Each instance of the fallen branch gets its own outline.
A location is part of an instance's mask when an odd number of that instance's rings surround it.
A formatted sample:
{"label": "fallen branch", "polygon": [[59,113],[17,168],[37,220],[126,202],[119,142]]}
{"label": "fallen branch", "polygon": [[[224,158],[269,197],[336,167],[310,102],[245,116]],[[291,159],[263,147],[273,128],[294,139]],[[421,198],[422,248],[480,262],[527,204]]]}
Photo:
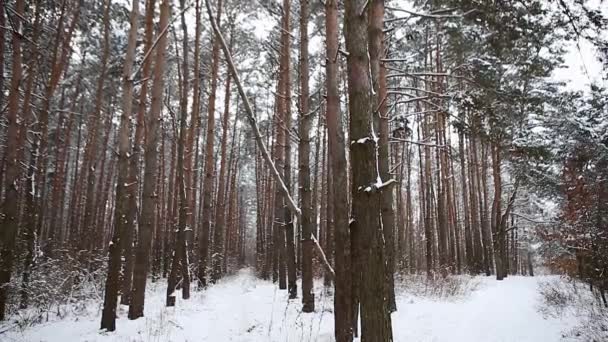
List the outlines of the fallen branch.
{"label": "fallen branch", "polygon": [[[264,143],[250,102],[245,92],[233,61],[232,56],[213,15],[209,0],[204,0],[212,27],[224,53],[227,64],[229,69],[245,107],[245,112],[249,123],[254,134],[255,140],[262,153],[264,159],[270,168],[274,179],[279,186],[280,191],[284,197],[291,212],[301,221],[302,212],[293,199],[274,163]],[[317,239],[312,234],[311,238],[314,243],[315,247],[321,258],[325,267],[334,279],[335,273]]]}

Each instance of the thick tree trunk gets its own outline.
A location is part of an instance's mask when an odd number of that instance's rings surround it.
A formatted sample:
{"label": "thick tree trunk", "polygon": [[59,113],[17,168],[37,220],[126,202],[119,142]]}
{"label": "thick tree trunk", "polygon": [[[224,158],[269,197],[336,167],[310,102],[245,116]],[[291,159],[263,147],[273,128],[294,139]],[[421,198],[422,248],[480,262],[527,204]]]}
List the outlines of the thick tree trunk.
{"label": "thick tree trunk", "polygon": [[[361,273],[359,291],[361,318],[361,341],[392,341],[392,327],[390,313],[387,309],[386,286],[380,279],[385,279],[387,256],[381,218],[382,193],[390,184],[379,182],[377,134],[378,125],[374,125],[374,116],[380,102],[375,90],[371,88],[369,51],[368,25],[369,15],[366,8],[367,1],[355,0],[345,3],[345,40],[347,53],[349,109],[350,113],[350,139],[355,142],[351,145],[351,164],[353,172],[352,185],[352,218],[351,231],[355,232],[354,248],[357,249],[355,264]],[[378,27],[372,27],[369,32],[379,36]]]}
{"label": "thick tree trunk", "polygon": [[[325,241],[324,250],[328,252],[328,257],[331,262],[334,252],[334,242],[333,237],[335,228],[334,217],[334,200],[335,194],[333,186],[333,178],[331,165],[329,161],[329,156],[327,152],[325,160],[326,168],[326,183],[325,210],[325,222],[323,236]],[[324,285],[328,290],[332,283],[332,277],[327,271],[324,275]]]}
{"label": "thick tree trunk", "polygon": [[185,167],[185,159],[189,159],[188,152],[187,142],[188,128],[187,124],[188,118],[188,81],[189,76],[188,67],[188,53],[187,30],[185,15],[185,0],[180,1],[182,31],[184,36],[183,41],[183,62],[182,66],[183,80],[180,91],[180,118],[179,139],[177,155],[178,218],[176,237],[175,235],[171,269],[167,283],[166,302],[167,306],[175,306],[175,292],[177,285],[179,274],[181,275],[181,280],[182,298],[187,300],[190,296],[190,282],[189,265],[186,232],[188,225],[190,211],[188,195],[191,193],[187,187],[188,182],[186,178],[189,171]]}
{"label": "thick tree trunk", "polygon": [[120,285],[121,255],[124,235],[130,220],[128,213],[128,202],[133,199],[129,198],[128,188],[130,143],[130,122],[132,113],[133,97],[133,82],[131,76],[135,55],[139,14],[139,0],[133,0],[130,18],[130,27],[128,35],[128,42],[123,70],[123,86],[122,111],[118,139],[118,178],[116,184],[116,200],[114,220],[114,230],[108,253],[108,274],[106,278],[104,300],[101,322],[101,328],[110,331],[114,331],[115,327],[117,300]]}
{"label": "thick tree trunk", "polygon": [[329,158],[333,172],[334,202],[334,220],[335,270],[336,274],[334,299],[335,331],[335,338],[337,342],[349,342],[353,340],[352,313],[351,252],[350,248],[349,209],[347,193],[347,168],[344,126],[340,109],[338,67],[338,9],[336,0],[329,0],[325,2],[326,48],[326,90],[327,94],[326,111],[326,119],[328,132]]}
{"label": "thick tree trunk", "polygon": [[[137,110],[136,125],[132,156],[129,159],[128,201],[128,218],[124,233],[124,238],[121,246],[124,259],[122,279],[121,304],[125,305],[129,305],[132,291],[132,287],[134,263],[133,244],[136,227],[135,223],[139,210],[139,205],[142,201],[139,195],[139,190],[144,185],[140,176],[141,167],[140,156],[143,151],[144,141],[144,133],[145,125],[144,120],[148,95],[148,80],[151,74],[152,62],[152,58],[148,58],[144,63],[142,70],[142,81],[139,99],[139,106]],[[156,0],[146,0],[145,19],[144,48],[145,51],[152,49],[154,12]]]}
{"label": "thick tree trunk", "polygon": [[[149,265],[150,248],[154,225],[155,208],[157,199],[156,192],[158,156],[157,149],[159,132],[159,117],[162,105],[162,95],[164,87],[165,52],[167,43],[167,34],[162,34],[159,38],[156,48],[156,58],[153,75],[152,98],[150,110],[146,122],[146,137],[144,161],[145,165],[142,199],[142,208],[138,242],[135,259],[131,303],[129,309],[129,319],[136,319],[143,316],[146,283]],[[160,29],[167,27],[170,14],[169,0],[163,0],[160,7]]]}
{"label": "thick tree trunk", "polygon": [[[4,2],[0,2],[0,89],[4,89],[5,81],[5,55],[5,34],[6,28],[5,6]],[[5,94],[3,90],[0,94],[0,108],[5,108]],[[7,151],[5,147],[2,154],[3,158],[2,160],[4,164],[6,161]],[[0,181],[2,181],[4,173],[4,168],[1,168],[0,173]]]}
{"label": "thick tree trunk", "polygon": [[[11,273],[14,260],[15,244],[18,228],[18,217],[19,213],[17,185],[19,181],[19,165],[17,140],[19,128],[18,120],[19,104],[19,87],[22,77],[21,38],[13,32],[11,41],[13,54],[12,59],[10,92],[9,93],[7,115],[7,140],[5,182],[4,186],[5,194],[0,224],[0,321],[6,320],[6,307],[8,299],[8,284],[11,279]],[[15,6],[14,30],[21,32],[21,20],[18,16],[23,16],[24,10],[24,0],[17,0]]]}
{"label": "thick tree trunk", "polygon": [[[383,39],[384,0],[375,0],[371,2],[369,31],[370,49],[370,61],[374,91],[378,93],[373,113],[375,129],[379,126],[378,159],[379,177],[384,183],[392,179],[390,172],[389,145],[389,123],[387,103],[387,92],[386,69],[381,59],[385,58]],[[394,290],[394,276],[395,262],[394,258],[395,240],[394,234],[395,226],[395,215],[393,206],[394,198],[394,186],[389,186],[382,190],[381,218],[385,242],[386,262],[386,292],[389,312],[395,312],[397,309]]]}
{"label": "thick tree trunk", "polygon": [[[29,283],[34,262],[36,251],[37,235],[36,234],[36,219],[38,215],[28,215],[27,219],[20,222],[27,222],[23,235],[27,247],[27,251],[23,265],[22,281],[20,290],[21,294],[20,308],[23,309],[27,308],[29,299]],[[30,123],[35,120],[30,111],[31,105],[31,100],[34,89],[34,81],[38,66],[38,63],[34,60],[29,72],[23,103],[22,115],[24,122],[17,137],[17,141],[12,143],[18,147],[22,147],[24,151],[17,151],[17,160],[25,160],[25,143],[27,134],[29,130],[23,127],[30,127]],[[21,195],[23,198],[25,192],[26,204],[26,210],[23,212],[30,212],[35,209],[34,190],[34,180],[36,171],[35,167],[37,159],[32,152],[28,167],[25,191]],[[41,29],[41,11],[36,9],[36,16],[33,31],[33,41],[38,43]],[[39,53],[38,44],[32,49],[35,55]],[[30,152],[38,145],[35,141]]]}

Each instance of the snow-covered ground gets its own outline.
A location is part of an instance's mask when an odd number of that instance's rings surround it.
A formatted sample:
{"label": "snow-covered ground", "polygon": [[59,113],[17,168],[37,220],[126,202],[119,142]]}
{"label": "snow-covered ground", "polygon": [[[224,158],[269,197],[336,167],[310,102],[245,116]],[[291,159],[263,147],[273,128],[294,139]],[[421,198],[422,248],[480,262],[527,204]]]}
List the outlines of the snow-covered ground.
{"label": "snow-covered ground", "polygon": [[[320,282],[316,287],[317,305],[316,312],[311,314],[300,313],[300,298],[288,302],[286,291],[280,291],[271,283],[256,279],[249,270],[243,270],[237,275],[229,278],[203,292],[193,292],[192,298],[187,301],[178,300],[176,308],[164,308],[164,283],[152,284],[146,303],[145,318],[133,321],[126,320],[126,308],[121,309],[116,333],[99,332],[100,307],[93,305],[82,315],[70,315],[62,319],[38,324],[22,330],[16,327],[0,335],[1,341],[56,341],[60,342],[83,341],[210,341],[214,342],[233,341],[333,341],[332,297],[323,292]],[[541,298],[537,288],[539,283],[548,277],[510,277],[504,281],[498,282],[492,278],[475,278],[476,289],[466,295],[447,298],[425,297],[400,290],[397,296],[398,312],[393,314],[393,328],[395,341],[503,342],[512,341],[523,342],[527,341],[544,342],[561,341],[563,332],[577,323],[572,317],[564,318],[544,317],[538,310]],[[0,331],[6,329],[0,325]]]}

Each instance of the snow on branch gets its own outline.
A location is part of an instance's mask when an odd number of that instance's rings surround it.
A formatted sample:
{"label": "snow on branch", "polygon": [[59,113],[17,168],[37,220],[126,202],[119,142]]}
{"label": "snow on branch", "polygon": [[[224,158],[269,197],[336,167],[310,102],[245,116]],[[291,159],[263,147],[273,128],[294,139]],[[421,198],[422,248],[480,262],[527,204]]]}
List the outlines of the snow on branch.
{"label": "snow on branch", "polygon": [[[279,187],[279,189],[284,197],[291,212],[301,221],[302,213],[291,195],[275,165],[265,145],[256,120],[251,104],[246,94],[235,66],[229,49],[213,15],[209,0],[205,0],[206,9],[213,29],[224,53],[225,59],[229,69],[245,107],[245,112],[249,123],[254,134],[255,140],[257,145],[261,151],[264,159],[270,168],[273,176]],[[315,247],[323,261],[324,265],[333,278],[335,278],[335,272],[328,260],[317,239],[313,235],[313,240]]]}
{"label": "snow on branch", "polygon": [[371,185],[366,187],[363,191],[369,193],[375,193],[379,191],[381,191],[385,188],[397,183],[397,181],[396,180],[392,178],[384,182],[378,177],[375,183],[371,184]]}
{"label": "snow on branch", "polygon": [[439,10],[428,13],[422,13],[410,11],[402,8],[390,7],[387,6],[386,9],[391,10],[395,12],[402,12],[410,15],[411,16],[420,17],[430,19],[434,19],[457,18],[461,18],[473,13],[477,12],[477,10],[473,9],[463,13],[457,14],[445,14],[451,12],[458,10],[456,8]]}

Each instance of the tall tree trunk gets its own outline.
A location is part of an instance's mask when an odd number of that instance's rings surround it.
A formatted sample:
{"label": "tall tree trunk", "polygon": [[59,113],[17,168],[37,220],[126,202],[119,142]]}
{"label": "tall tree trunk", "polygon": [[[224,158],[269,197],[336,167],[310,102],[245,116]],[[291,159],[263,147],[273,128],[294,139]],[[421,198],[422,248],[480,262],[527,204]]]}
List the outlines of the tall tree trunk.
{"label": "tall tree trunk", "polygon": [[409,243],[407,245],[409,255],[408,256],[409,261],[408,270],[410,274],[415,273],[418,269],[418,265],[416,255],[417,244],[416,239],[414,221],[413,223],[414,217],[412,202],[412,174],[411,169],[412,163],[413,153],[408,143],[407,150],[407,155],[406,159],[407,163],[407,172],[406,195],[407,195],[406,202],[406,210],[407,212],[406,219],[408,227],[408,239]]}
{"label": "tall tree trunk", "polygon": [[[112,124],[113,111],[108,113],[105,124],[107,125],[104,133],[102,145],[103,146],[100,167],[99,178],[97,184],[97,188],[95,192],[97,198],[95,201],[97,206],[93,221],[95,226],[101,230],[101,237],[99,241],[96,241],[95,248],[105,249],[106,237],[103,235],[106,234],[105,223],[104,217],[107,208],[106,201],[108,194],[104,192],[104,187],[108,181],[112,176],[112,162],[113,156],[111,155],[108,163],[108,154],[105,148],[107,146],[111,150],[113,149],[110,143],[111,139],[113,122]],[[111,238],[109,235],[107,241],[109,242]],[[109,164],[109,165],[106,171],[106,164]]]}
{"label": "tall tree trunk", "polygon": [[[426,268],[427,276],[432,276],[434,272],[437,253],[435,253],[435,238],[433,228],[433,208],[432,204],[433,194],[432,190],[433,186],[432,172],[432,164],[430,147],[428,144],[424,146],[424,172],[422,181],[424,190],[424,199],[423,203],[424,207],[424,225],[426,248]],[[422,120],[423,128],[423,141],[430,141],[430,125],[429,120],[425,115]]]}
{"label": "tall tree trunk", "polygon": [[62,75],[69,64],[69,60],[72,50],[70,47],[71,41],[75,28],[79,21],[80,13],[80,3],[75,3],[73,18],[71,23],[68,28],[67,33],[64,30],[64,24],[67,1],[63,1],[51,55],[51,71],[49,77],[49,81],[45,88],[45,95],[43,100],[42,109],[37,115],[37,119],[34,123],[33,130],[40,132],[34,139],[34,147],[31,152],[37,154],[36,158],[32,155],[31,159],[37,161],[36,170],[38,175],[37,180],[38,186],[41,191],[41,195],[37,197],[35,206],[37,215],[36,230],[41,233],[46,221],[46,213],[49,202],[42,199],[46,199],[47,185],[47,168],[50,152],[48,144],[49,119],[50,107],[53,96],[56,90]]}
{"label": "tall tree trunk", "polygon": [[8,285],[10,281],[15,249],[15,244],[18,228],[18,217],[19,213],[18,202],[19,163],[17,143],[19,127],[18,121],[19,103],[19,87],[22,77],[22,62],[21,39],[15,32],[21,32],[21,18],[24,13],[24,0],[16,0],[15,9],[15,16],[13,22],[15,26],[11,41],[13,54],[12,59],[10,92],[9,93],[7,115],[7,140],[5,182],[5,195],[2,210],[3,214],[0,218],[0,286],[0,321],[6,320],[6,307],[8,299]]}
{"label": "tall tree trunk", "polygon": [[[129,309],[129,319],[136,319],[143,316],[146,283],[149,265],[150,248],[154,225],[156,194],[158,152],[157,154],[159,118],[162,105],[162,96],[164,85],[165,52],[167,44],[167,34],[160,34],[156,48],[156,58],[153,75],[152,98],[150,110],[146,122],[146,129],[145,152],[144,158],[145,164],[144,179],[142,197],[141,223],[139,228],[138,242],[135,259],[131,303]],[[160,7],[160,29],[167,27],[170,14],[169,0],[163,0]]]}
{"label": "tall tree trunk", "polygon": [[[286,60],[283,56],[285,51],[289,51],[281,47],[284,43],[284,35],[282,32],[280,42],[281,46],[278,78],[277,87],[277,94],[275,102],[275,121],[274,121],[276,136],[275,141],[274,162],[282,179],[285,177],[285,146],[289,138],[285,136],[289,133],[285,127],[285,111],[284,106],[286,102],[282,99],[285,95],[285,81],[289,78],[286,78],[285,65]],[[280,289],[287,289],[285,268],[286,264],[284,259],[285,249],[285,219],[284,208],[285,206],[281,188],[277,186],[275,196],[273,230],[273,281],[278,281]],[[281,22],[281,29],[283,30],[285,23],[285,14],[283,14]]]}
{"label": "tall tree trunk", "polygon": [[[5,81],[5,64],[4,66],[5,60],[5,34],[6,28],[5,6],[4,2],[0,2],[0,89],[4,89]],[[5,108],[5,94],[3,90],[0,94],[0,108]],[[4,149],[3,157],[2,161],[5,163],[8,150]],[[0,171],[0,182],[3,180],[4,168]]]}
{"label": "tall tree trunk", "polygon": [[469,138],[470,142],[468,147],[469,151],[469,170],[470,192],[469,196],[471,227],[471,234],[473,251],[472,260],[472,270],[474,274],[480,273],[483,269],[483,248],[481,236],[480,215],[478,196],[479,193],[477,184],[477,174],[476,170],[478,169],[476,137],[474,132]]}
{"label": "tall tree trunk", "polygon": [[[206,266],[207,268],[207,255],[209,251],[209,236],[211,229],[212,201],[215,164],[213,156],[215,139],[215,107],[218,78],[220,43],[217,35],[214,35],[213,42],[211,76],[211,87],[208,102],[207,127],[203,190],[203,195],[202,228],[200,232],[199,243],[199,263],[197,272],[199,288],[206,287],[207,283]],[[222,9],[222,0],[218,0],[217,4],[218,12],[216,25],[220,25]]]}
{"label": "tall tree trunk", "polygon": [[[264,143],[255,115],[250,102],[246,95],[230,53],[228,45],[223,38],[218,24],[214,21],[212,11],[208,0],[204,3],[206,3],[207,10],[213,29],[221,44],[228,67],[237,87],[240,97],[243,101],[247,120],[254,135],[257,146],[261,149],[264,159],[268,165],[272,172],[272,176],[277,184],[282,190],[282,194],[293,215],[299,220],[301,217],[301,212],[282,179],[278,170],[273,162],[270,154]],[[316,238],[313,238],[315,243],[315,247],[324,266],[335,278],[335,274]]]}
{"label": "tall tree trunk", "polygon": [[494,268],[494,258],[493,241],[489,213],[489,199],[487,179],[488,179],[487,171],[488,165],[487,166],[488,156],[488,147],[486,144],[482,144],[482,149],[481,182],[483,200],[482,213],[482,228],[484,231],[484,240],[487,263],[486,275],[489,276]]}
{"label": "tall tree trunk", "polygon": [[[378,48],[377,40],[373,38],[381,35],[382,27],[370,26],[368,35],[369,14],[366,8],[367,1],[355,0],[345,3],[345,40],[347,53],[349,109],[350,113],[350,139],[356,142],[351,145],[351,164],[353,172],[352,185],[352,220],[351,229],[355,234],[354,248],[357,249],[355,265],[361,272],[359,291],[361,316],[361,341],[392,341],[392,327],[390,313],[387,309],[386,289],[384,282],[378,279],[385,279],[387,258],[381,219],[382,192],[391,184],[377,182],[381,172],[378,168],[378,150],[376,132],[378,128],[376,111],[380,102],[376,91],[371,88],[369,56],[373,53],[379,54],[379,51],[367,52]],[[372,77],[378,77],[379,70],[372,70]],[[383,12],[373,10],[372,15],[379,15]],[[382,22],[382,18],[373,18],[373,22]],[[382,1],[379,5],[373,4],[371,8],[384,5]]]}
{"label": "tall tree trunk", "polygon": [[137,31],[139,11],[139,0],[133,0],[130,18],[130,29],[128,35],[128,42],[123,70],[123,86],[122,109],[118,140],[118,178],[116,184],[116,202],[114,220],[114,229],[111,243],[109,247],[108,274],[106,279],[104,301],[101,322],[101,328],[110,331],[114,331],[121,264],[121,252],[125,231],[129,223],[128,204],[130,200],[127,188],[128,187],[130,143],[130,122],[132,113],[133,97],[133,81],[131,77],[137,42]]}
{"label": "tall tree trunk", "polygon": [[501,213],[502,181],[500,163],[500,150],[498,146],[493,143],[491,147],[492,155],[492,166],[494,182],[494,198],[492,210],[493,224],[493,232],[496,237],[495,246],[496,256],[495,260],[496,264],[496,274],[497,280],[503,280],[506,268],[504,257],[504,241],[505,237],[503,233],[503,228],[501,222]]}
{"label": "tall tree trunk", "polygon": [[[70,115],[69,121],[65,131],[65,140],[60,149],[58,146],[58,154],[57,163],[58,171],[53,183],[53,192],[52,199],[53,211],[50,231],[48,239],[55,242],[56,244],[62,241],[64,236],[63,231],[63,214],[67,189],[66,189],[69,166],[69,152],[71,148],[72,131],[77,119],[77,115]],[[79,73],[74,91],[74,99],[70,111],[75,112],[80,99],[79,95],[81,91],[82,75]]]}
{"label": "tall tree trunk", "polygon": [[222,118],[222,128],[221,149],[219,177],[216,205],[216,211],[215,216],[216,220],[214,228],[214,243],[212,275],[211,280],[213,284],[222,277],[222,264],[227,256],[224,248],[224,236],[227,231],[226,227],[227,201],[228,188],[227,183],[227,168],[231,166],[227,161],[227,152],[229,124],[230,110],[230,94],[231,78],[228,74],[226,78],[224,101],[224,110]]}
{"label": "tall tree trunk", "polygon": [[175,306],[175,292],[178,280],[178,274],[181,273],[181,280],[182,298],[187,300],[190,296],[190,282],[189,265],[186,232],[188,225],[191,212],[189,206],[190,202],[188,197],[191,193],[186,184],[190,184],[188,180],[189,166],[187,170],[185,160],[190,160],[188,142],[188,94],[189,90],[188,83],[189,74],[188,69],[188,41],[187,28],[185,16],[185,0],[180,1],[181,16],[180,14],[183,34],[183,62],[182,66],[183,78],[180,91],[180,118],[179,141],[177,155],[177,176],[178,198],[178,216],[177,231],[174,241],[173,255],[171,269],[169,276],[166,297],[166,306]]}
{"label": "tall tree trunk", "polygon": [[[290,60],[291,42],[291,29],[290,24],[291,0],[283,0],[283,24],[281,32],[281,45],[282,51],[281,55],[283,67],[281,76],[285,78],[283,84],[284,86],[281,98],[283,114],[285,134],[284,149],[284,179],[287,189],[291,192],[291,141],[290,137],[291,127],[291,64]],[[293,216],[289,208],[286,205],[283,210],[284,221],[285,247],[285,261],[287,268],[287,285],[290,299],[297,298],[295,243],[294,240],[294,224]]]}
{"label": "tall tree trunk", "polygon": [[104,21],[104,31],[102,41],[102,46],[101,69],[97,84],[95,99],[95,108],[88,124],[89,131],[85,151],[85,161],[81,172],[86,175],[86,182],[84,224],[85,229],[92,230],[87,232],[83,237],[81,241],[81,248],[90,251],[94,249],[97,242],[102,240],[102,231],[100,227],[95,227],[96,198],[95,191],[97,169],[99,129],[103,107],[104,88],[107,72],[110,54],[110,16],[111,0],[105,0]]}
{"label": "tall tree trunk", "polygon": [[[463,212],[464,220],[463,224],[464,228],[465,255],[466,267],[469,272],[472,272],[473,264],[472,256],[473,252],[471,228],[471,222],[470,215],[468,190],[466,172],[467,169],[465,163],[467,156],[465,152],[465,139],[463,131],[460,129],[458,133],[459,137],[459,146],[460,168],[460,180],[462,188],[462,192]],[[462,112],[460,117],[461,123],[464,123],[464,112]]]}
{"label": "tall tree trunk", "polygon": [[[375,130],[378,126],[379,140],[377,147],[379,176],[383,182],[391,181],[389,150],[389,123],[387,103],[387,90],[386,69],[382,60],[385,56],[383,39],[384,0],[372,0],[371,7],[369,31],[370,49],[370,61],[372,76],[372,84],[374,92],[377,92],[377,98],[373,110]],[[394,284],[394,259],[395,239],[394,235],[395,225],[395,215],[393,206],[394,198],[394,185],[382,189],[381,217],[385,243],[386,263],[386,292],[388,309],[391,313],[397,310],[395,299]]]}
{"label": "tall tree trunk", "polygon": [[[73,167],[74,171],[74,175],[72,183],[72,193],[69,206],[72,208],[68,222],[68,235],[67,239],[70,243],[73,246],[77,245],[77,240],[79,233],[79,211],[81,200],[81,195],[83,184],[83,179],[79,166],[81,155],[82,131],[83,119],[81,116],[78,126],[78,136],[76,146],[76,154]],[[83,104],[80,105],[81,109],[83,108]]]}
{"label": "tall tree trunk", "polygon": [[[323,236],[324,236],[325,244],[324,249],[327,251],[330,263],[334,253],[334,243],[333,236],[335,228],[334,221],[334,199],[333,178],[331,166],[328,153],[327,153],[325,161],[326,165],[326,185],[325,208],[325,222]],[[328,290],[332,283],[332,276],[327,272],[324,273],[324,285]]]}
{"label": "tall tree trunk", "polygon": [[[20,290],[21,294],[20,308],[23,309],[27,308],[29,299],[29,283],[36,253],[36,245],[38,236],[36,234],[36,215],[29,215],[26,220],[20,220],[28,223],[25,224],[24,239],[26,241],[27,251],[23,265],[22,281]],[[17,137],[17,141],[13,142],[17,149],[22,147],[23,151],[17,150],[17,160],[26,160],[25,149],[26,137],[29,129],[24,127],[30,127],[31,122],[35,121],[35,117],[31,114],[31,100],[34,89],[34,82],[36,73],[38,68],[38,64],[34,59],[32,63],[26,83],[25,95],[23,101],[21,115],[24,121]],[[27,174],[25,190],[26,206],[24,212],[30,213],[35,211],[35,184],[34,180],[36,171],[37,154],[31,153]],[[38,43],[42,25],[41,18],[40,2],[36,2],[37,7],[33,31],[33,41]],[[34,56],[40,52],[37,44],[33,49]],[[33,148],[38,145],[35,139],[31,151],[37,151]],[[17,183],[13,185],[18,187],[19,179]],[[7,131],[7,139],[10,137]],[[8,153],[4,156],[8,158]],[[25,196],[22,192],[21,196]]]}
{"label": "tall tree trunk", "polygon": [[190,130],[188,137],[189,140],[187,144],[190,154],[186,156],[186,171],[188,171],[187,181],[188,189],[191,193],[188,197],[190,202],[189,205],[191,212],[191,226],[192,232],[197,232],[197,207],[196,203],[198,180],[198,176],[199,172],[195,171],[198,167],[199,155],[200,123],[200,104],[201,92],[200,88],[201,80],[200,64],[201,66],[200,55],[201,25],[201,17],[200,0],[195,0],[195,27],[194,56],[193,60],[194,66],[193,89],[192,116]]}
{"label": "tall tree trunk", "polygon": [[[145,116],[146,106],[148,95],[148,80],[150,76],[152,67],[152,58],[148,58],[144,62],[142,70],[142,81],[136,120],[136,125],[132,156],[129,159],[129,169],[128,206],[128,218],[124,233],[124,238],[122,246],[122,253],[124,258],[122,287],[121,294],[121,304],[129,306],[132,290],[133,275],[134,263],[133,242],[136,229],[135,221],[139,211],[139,207],[142,201],[138,191],[144,186],[140,175],[141,171],[140,161],[144,146]],[[145,17],[144,50],[148,51],[152,49],[154,30],[153,23],[155,6],[156,0],[146,0]],[[142,220],[137,220],[139,225]]]}
{"label": "tall tree trunk", "polygon": [[123,85],[122,112],[118,136],[118,178],[116,184],[116,200],[114,220],[114,230],[108,253],[108,274],[106,278],[104,300],[101,322],[101,328],[110,331],[115,331],[116,310],[121,266],[121,253],[124,235],[130,220],[128,213],[128,203],[131,199],[128,190],[129,175],[130,133],[130,122],[132,113],[133,97],[133,82],[131,75],[135,57],[135,51],[137,43],[137,35],[139,11],[139,0],[133,0],[130,18],[130,27],[128,35],[128,41],[123,70]]}
{"label": "tall tree trunk", "polygon": [[334,316],[335,338],[337,342],[351,342],[353,338],[352,321],[352,305],[351,260],[349,218],[349,209],[347,191],[347,168],[344,126],[340,109],[338,66],[338,9],[337,0],[329,0],[325,2],[326,48],[326,90],[327,94],[326,107],[326,121],[328,132],[329,157],[333,173],[334,201],[334,223],[335,271]]}

